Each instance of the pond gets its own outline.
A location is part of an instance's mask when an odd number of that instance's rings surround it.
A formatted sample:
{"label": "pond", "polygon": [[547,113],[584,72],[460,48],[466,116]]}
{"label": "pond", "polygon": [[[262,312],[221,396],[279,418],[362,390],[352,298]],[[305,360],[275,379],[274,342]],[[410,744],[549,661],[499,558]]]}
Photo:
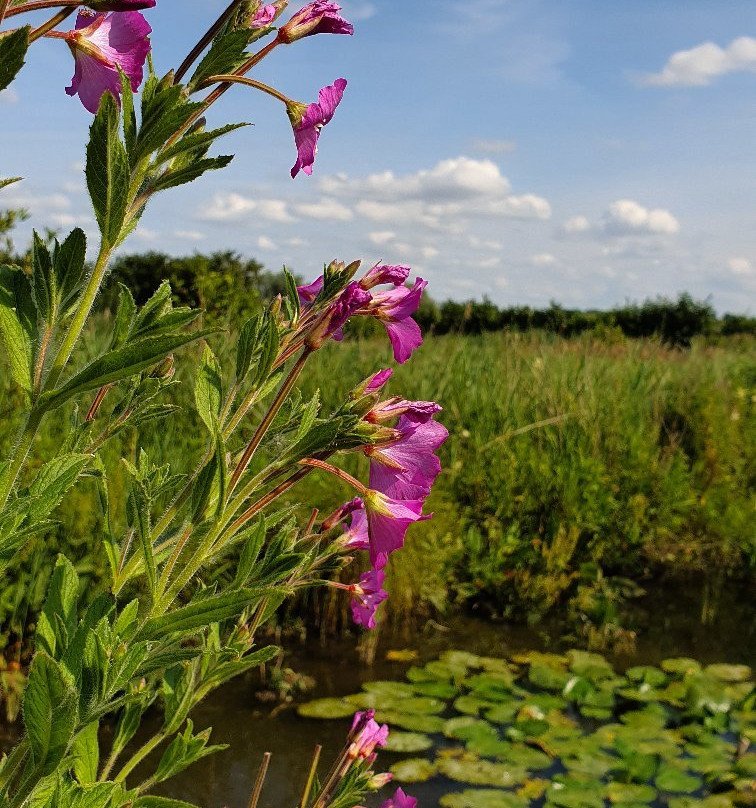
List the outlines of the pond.
{"label": "pond", "polygon": [[[515,748],[511,727],[529,697],[520,692],[518,708],[514,714],[501,702],[498,718],[509,718],[509,723],[495,723],[496,737],[480,721],[487,707],[459,713],[453,705],[459,692],[445,699],[440,716],[446,721],[459,715],[463,725],[439,730],[437,714],[427,723],[434,747],[420,754],[431,762],[446,750],[465,747],[488,761],[497,749],[502,759],[512,758],[512,750],[529,765],[526,779],[518,770],[514,790],[531,781],[531,801],[510,803],[544,805],[547,794],[538,794],[539,781],[566,771],[553,747],[566,742],[599,762],[579,772],[580,762],[568,769],[567,792],[551,793],[547,806],[589,806],[593,802],[574,785],[583,778],[590,778],[596,804],[604,805],[604,796],[620,807],[671,804],[676,808],[705,804],[698,797],[709,792],[701,788],[705,775],[682,768],[680,761],[691,756],[683,750],[688,740],[671,734],[688,722],[684,696],[678,683],[677,701],[656,701],[656,695],[685,676],[679,672],[660,672],[667,677],[660,683],[658,664],[671,657],[694,657],[701,666],[724,661],[753,666],[756,662],[756,627],[752,599],[746,588],[732,588],[721,595],[718,609],[709,626],[697,619],[701,609],[701,585],[670,586],[637,604],[641,619],[645,613],[646,628],[638,634],[636,653],[609,659],[615,671],[635,670],[636,680],[623,684],[638,691],[638,700],[616,695],[614,712],[626,714],[622,727],[655,758],[656,768],[644,757],[646,768],[627,775],[628,761],[620,758],[625,774],[615,777],[628,780],[627,788],[606,792],[607,767],[615,764],[592,736],[603,725],[617,723],[598,707],[592,716],[589,705],[579,704],[579,692],[563,702],[562,712],[578,726],[583,738],[559,738],[550,726],[547,746],[553,760],[538,755],[539,737],[521,739]],[[236,681],[210,697],[196,713],[196,727],[214,726],[213,741],[231,744],[229,751],[202,760],[181,778],[170,782],[161,793],[212,808],[246,806],[263,752],[273,753],[260,808],[296,805],[315,743],[323,744],[322,762],[331,760],[342,747],[351,719],[320,720],[298,716],[296,707],[262,703],[257,697],[255,681]],[[342,708],[342,715],[374,703],[357,695],[365,683],[380,681],[407,682],[406,675],[453,648],[500,659],[540,651],[564,650],[563,627],[557,620],[534,628],[498,624],[461,616],[442,626],[432,623],[410,643],[382,640],[374,665],[366,666],[359,662],[353,642],[308,643],[289,652],[285,665],[314,678],[316,687],[298,702],[351,695],[352,701]],[[456,781],[448,776],[460,764],[453,756],[444,763],[446,775],[437,773],[425,782],[398,783],[419,799],[421,808],[435,808],[446,794],[485,787]],[[545,670],[536,667],[535,686],[527,664],[515,668],[529,694],[538,692],[545,701],[534,706],[536,715],[564,690],[567,679],[576,676],[570,665],[556,665],[556,679],[544,688],[553,659],[547,656]],[[722,765],[722,758],[733,757],[738,738],[707,707],[693,723],[710,725],[692,748],[699,751],[705,740],[720,747],[701,767]],[[652,784],[661,776],[661,786],[694,787],[692,799],[683,792],[638,789],[646,776]],[[572,687],[585,688],[584,700],[608,678],[599,672],[596,683],[582,675]],[[390,661],[385,654],[407,646],[418,655],[414,661]],[[700,698],[713,704],[720,689],[706,677],[686,683],[716,690]],[[379,758],[384,769],[409,756],[386,751]],[[481,794],[475,792],[468,808],[489,808]],[[469,668],[464,676],[487,674],[485,670]],[[666,740],[655,746],[648,735],[657,735]],[[632,736],[633,727],[642,725],[641,735]],[[721,681],[720,686],[728,689],[737,683]],[[478,773],[472,780],[485,781],[487,775]],[[490,806],[510,808],[504,801]],[[394,695],[407,685],[397,684]],[[729,676],[742,676],[741,668]],[[474,720],[465,727],[465,716]],[[493,768],[490,777],[502,774]]]}

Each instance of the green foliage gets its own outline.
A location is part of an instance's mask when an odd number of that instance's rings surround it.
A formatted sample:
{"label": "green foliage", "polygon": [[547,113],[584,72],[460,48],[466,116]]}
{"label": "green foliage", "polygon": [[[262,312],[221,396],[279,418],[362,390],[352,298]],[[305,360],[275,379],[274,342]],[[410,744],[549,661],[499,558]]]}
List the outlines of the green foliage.
{"label": "green foliage", "polygon": [[27,25],[14,31],[0,34],[0,91],[6,89],[14,79],[24,64],[26,55],[29,45],[29,35],[31,31],[31,27]]}

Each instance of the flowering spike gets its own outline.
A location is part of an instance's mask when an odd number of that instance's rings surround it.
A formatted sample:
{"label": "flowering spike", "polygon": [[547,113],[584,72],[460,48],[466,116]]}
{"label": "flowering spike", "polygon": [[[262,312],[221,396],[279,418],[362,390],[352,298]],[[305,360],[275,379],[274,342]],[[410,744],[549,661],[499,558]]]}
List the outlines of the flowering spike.
{"label": "flowering spike", "polygon": [[287,110],[293,129],[297,151],[297,159],[291,170],[291,175],[293,179],[301,170],[310,176],[315,158],[320,131],[332,118],[335,111],[343,96],[347,83],[345,79],[339,78],[331,85],[322,88],[319,92],[318,102],[307,105],[301,104],[288,104]]}
{"label": "flowering spike", "polygon": [[327,33],[352,35],[354,30],[352,25],[338,14],[341,8],[338,4],[324,0],[316,0],[307,4],[279,29],[278,36],[279,42],[289,44],[302,38],[320,33]]}
{"label": "flowering spike", "polygon": [[78,94],[85,108],[92,113],[97,112],[103,94],[110,91],[119,100],[121,92],[121,80],[118,68],[122,70],[129,79],[133,90],[137,90],[143,78],[143,67],[150,48],[149,35],[152,29],[140,13],[133,11],[93,14],[82,10],[78,15],[76,28],[64,36],[75,58],[75,71],[71,86],[65,89],[70,96]]}

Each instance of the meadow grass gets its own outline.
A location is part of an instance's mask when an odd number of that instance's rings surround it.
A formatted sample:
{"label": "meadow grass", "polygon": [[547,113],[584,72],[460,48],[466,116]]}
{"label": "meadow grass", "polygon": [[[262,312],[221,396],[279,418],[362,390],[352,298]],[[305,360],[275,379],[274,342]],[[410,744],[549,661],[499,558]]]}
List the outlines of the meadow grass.
{"label": "meadow grass", "polygon": [[[401,561],[392,565],[387,617],[396,623],[473,601],[484,602],[503,615],[542,614],[571,596],[589,577],[619,575],[637,579],[659,570],[675,574],[712,569],[749,576],[756,567],[756,541],[753,534],[756,376],[753,338],[722,340],[716,346],[696,341],[689,350],[671,350],[654,341],[584,336],[571,340],[532,332],[430,337],[408,365],[397,368],[387,392],[411,398],[439,401],[445,409],[440,418],[451,434],[439,453],[444,469],[427,504],[435,518],[412,527]],[[58,549],[69,548],[95,589],[105,570],[104,561],[94,550],[101,520],[94,486],[84,481],[59,509],[60,528],[30,547],[11,573],[0,607],[0,620],[19,629],[42,600],[48,570]],[[350,340],[323,348],[303,378],[302,393],[307,396],[320,389],[325,412],[336,406],[345,392],[391,357],[385,340]],[[188,472],[203,449],[204,433],[195,413],[145,426],[140,434],[124,434],[103,450],[132,459],[139,446],[167,460],[179,471]],[[296,493],[297,500],[318,505],[323,514],[353,494],[331,478],[312,475]],[[2,373],[0,447],[7,451],[21,413],[22,400]],[[60,409],[45,423],[34,450],[39,458],[62,436],[63,419],[71,414]],[[324,595],[314,604],[323,621],[336,628],[344,618],[343,601]],[[122,506],[125,500],[125,474],[111,480],[111,498]],[[177,379],[197,360],[199,347],[181,354]],[[366,472],[365,459],[356,455],[344,458],[347,470]],[[178,404],[194,398],[189,384],[173,388]],[[213,344],[221,356],[230,341],[219,337]],[[96,345],[96,331],[90,331],[89,351]]]}

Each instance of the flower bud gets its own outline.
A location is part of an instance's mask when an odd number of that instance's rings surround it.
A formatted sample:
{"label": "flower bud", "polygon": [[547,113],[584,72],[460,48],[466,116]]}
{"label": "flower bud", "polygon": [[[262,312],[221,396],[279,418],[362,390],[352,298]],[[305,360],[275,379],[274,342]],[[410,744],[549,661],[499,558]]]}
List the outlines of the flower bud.
{"label": "flower bud", "polygon": [[323,0],[316,0],[307,4],[279,29],[278,38],[279,42],[289,44],[304,37],[320,33],[346,34],[353,35],[353,26],[337,13],[342,9],[336,3]]}

